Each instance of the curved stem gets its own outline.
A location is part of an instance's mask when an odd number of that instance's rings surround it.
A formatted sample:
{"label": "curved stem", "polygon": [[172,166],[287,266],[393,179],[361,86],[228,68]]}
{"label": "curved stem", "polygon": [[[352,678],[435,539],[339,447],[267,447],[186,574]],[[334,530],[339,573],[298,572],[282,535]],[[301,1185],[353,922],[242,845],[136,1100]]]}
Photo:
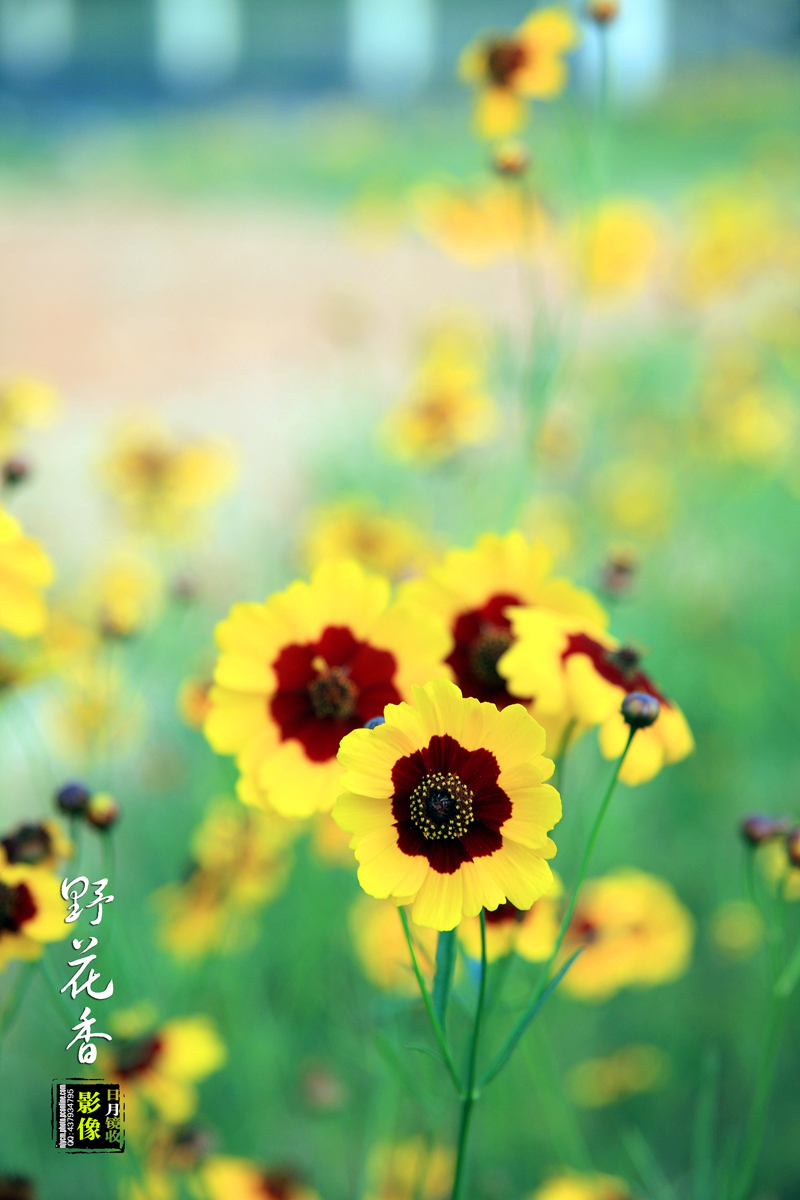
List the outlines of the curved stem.
{"label": "curved stem", "polygon": [[419,967],[410,932],[407,915],[401,906],[399,912],[410,953],[414,970],[425,1006],[438,1044],[449,1073],[458,1093],[462,1095],[462,1085],[448,1046],[446,1038],[435,1012],[431,997]]}
{"label": "curved stem", "polygon": [[459,1200],[463,1191],[467,1150],[472,1111],[479,1092],[475,1087],[478,1045],[485,1000],[487,972],[485,910],[480,912],[481,938],[481,969],[478,998],[469,1055],[466,1091],[463,1098],[457,1149],[456,1167],[452,1195],[452,1200]]}
{"label": "curved stem", "polygon": [[486,1086],[504,1066],[538,1008],[548,985],[548,977],[562,944],[573,915],[579,891],[585,877],[601,826],[615,789],[619,775],[636,731],[631,729],[623,752],[617,763],[594,822],[583,856],[576,881],[551,954],[544,967],[534,992],[514,1028],[482,1079],[480,1087]]}

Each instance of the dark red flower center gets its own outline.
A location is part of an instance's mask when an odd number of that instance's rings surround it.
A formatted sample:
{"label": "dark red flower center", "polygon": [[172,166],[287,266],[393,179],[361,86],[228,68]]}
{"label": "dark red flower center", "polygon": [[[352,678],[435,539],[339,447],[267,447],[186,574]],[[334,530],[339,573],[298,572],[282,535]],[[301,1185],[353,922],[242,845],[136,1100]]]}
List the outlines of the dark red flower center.
{"label": "dark red flower center", "polygon": [[487,49],[486,60],[487,73],[492,83],[501,87],[507,87],[512,83],[514,75],[525,65],[528,56],[525,46],[521,43],[513,39],[498,39],[489,44]]}
{"label": "dark red flower center", "polygon": [[498,906],[495,910],[485,910],[485,918],[487,925],[502,925],[512,923],[521,923],[524,919],[527,911],[516,908],[510,901]]}
{"label": "dark red flower center", "polygon": [[586,916],[576,913],[570,923],[568,931],[569,939],[579,941],[585,944],[589,944],[596,940],[599,935],[599,930],[596,924]]}
{"label": "dark red flower center", "polygon": [[0,840],[0,844],[4,848],[8,862],[15,863],[36,864],[49,857],[52,851],[52,838],[46,827],[41,824],[22,824],[13,833]]}
{"label": "dark red flower center", "polygon": [[290,1200],[297,1187],[298,1180],[289,1170],[275,1170],[263,1174],[260,1181],[260,1189],[263,1193],[264,1200]]}
{"label": "dark red flower center", "polygon": [[509,797],[498,785],[500,769],[495,756],[483,747],[469,752],[449,735],[433,735],[427,747],[397,760],[392,771],[394,790],[392,806],[400,850],[408,856],[425,855],[433,869],[442,874],[452,874],[465,862],[493,854],[503,846],[501,827],[511,815],[512,807]]}
{"label": "dark red flower center", "polygon": [[574,654],[583,654],[589,657],[597,673],[604,679],[613,685],[622,688],[626,693],[635,692],[643,692],[653,696],[663,705],[671,707],[670,701],[663,695],[650,678],[640,669],[641,657],[637,651],[626,646],[612,651],[584,633],[569,635],[566,647],[562,653],[562,662]]}
{"label": "dark red flower center", "polygon": [[38,910],[31,891],[25,883],[21,883],[15,886],[10,886],[0,882],[0,934],[6,932],[14,934],[19,933],[23,925],[35,916]]}
{"label": "dark red flower center", "polygon": [[513,703],[526,703],[508,692],[505,681],[498,671],[497,663],[514,641],[510,619],[504,614],[507,607],[522,604],[517,596],[507,593],[498,593],[489,598],[482,607],[459,614],[451,627],[455,645],[446,661],[454,673],[456,682],[464,695],[495,704],[499,709]]}
{"label": "dark red flower center", "polygon": [[150,1035],[144,1037],[123,1041],[116,1046],[116,1074],[125,1078],[132,1078],[146,1071],[156,1061],[163,1047],[163,1039],[157,1035]]}
{"label": "dark red flower center", "polygon": [[304,644],[292,644],[283,648],[273,664],[277,680],[276,690],[270,702],[270,714],[280,730],[281,740],[298,739],[310,761],[323,762],[335,757],[343,736],[372,718],[381,715],[386,704],[399,702],[401,697],[394,683],[397,662],[392,653],[356,639],[346,626],[328,626],[316,642]]}

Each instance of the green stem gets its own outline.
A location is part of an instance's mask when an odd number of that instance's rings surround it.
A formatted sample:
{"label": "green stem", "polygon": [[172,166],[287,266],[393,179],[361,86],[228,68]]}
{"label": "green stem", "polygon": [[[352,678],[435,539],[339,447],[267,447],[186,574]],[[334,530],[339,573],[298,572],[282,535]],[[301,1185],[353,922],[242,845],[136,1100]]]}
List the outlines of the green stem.
{"label": "green stem", "polygon": [[743,1140],[743,1149],[736,1184],[732,1194],[734,1200],[745,1200],[750,1190],[757,1165],[766,1128],[769,1102],[777,1061],[786,1008],[786,999],[773,988],[770,1003],[767,1032]]}
{"label": "green stem", "polygon": [[458,1139],[456,1165],[452,1196],[452,1200],[460,1200],[463,1190],[469,1132],[474,1104],[481,1090],[475,1087],[478,1045],[485,1000],[487,972],[485,910],[480,912],[481,938],[481,970],[478,997],[469,1055],[466,1091],[463,1096],[461,1116]]}
{"label": "green stem", "polygon": [[540,976],[539,981],[526,1007],[514,1028],[482,1079],[480,1087],[485,1087],[505,1065],[538,1008],[548,983],[549,974],[559,952],[572,918],[579,891],[584,879],[602,823],[614,792],[619,775],[636,731],[631,727],[625,748],[617,763],[594,822],[583,856],[576,881],[551,954]]}
{"label": "green stem", "polygon": [[774,986],[775,994],[781,998],[788,998],[800,978],[800,942],[798,942],[785,968],[779,976]]}
{"label": "green stem", "polygon": [[434,1009],[433,1002],[419,967],[410,932],[407,916],[403,907],[398,909],[412,960],[413,967],[427,1013],[446,1066],[458,1093],[462,1095],[462,1085],[448,1046],[447,1041]]}

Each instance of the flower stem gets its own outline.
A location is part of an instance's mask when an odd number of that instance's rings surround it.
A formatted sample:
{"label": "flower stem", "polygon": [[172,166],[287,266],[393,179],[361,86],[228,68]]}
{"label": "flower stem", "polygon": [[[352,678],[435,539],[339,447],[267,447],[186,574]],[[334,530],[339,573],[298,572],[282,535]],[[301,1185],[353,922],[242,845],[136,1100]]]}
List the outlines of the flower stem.
{"label": "flower stem", "polygon": [[408,919],[404,909],[400,907],[398,909],[412,960],[413,967],[427,1013],[446,1066],[458,1093],[462,1095],[462,1085],[450,1052],[444,1032],[436,1015],[431,997],[419,968],[408,923]]}
{"label": "flower stem", "polygon": [[480,1092],[475,1086],[478,1045],[485,1000],[487,971],[485,913],[482,908],[480,915],[481,937],[481,968],[478,997],[470,1047],[466,1090],[463,1096],[458,1141],[455,1174],[452,1195],[452,1200],[459,1200],[463,1192],[469,1131],[474,1104]]}
{"label": "flower stem", "polygon": [[[618,761],[600,806],[585,849],[576,881],[551,954],[543,969],[534,992],[511,1033],[481,1081],[481,1087],[486,1086],[507,1062],[521,1037],[536,1012],[545,993],[551,969],[563,942],[573,914],[579,891],[585,877],[601,826],[615,789],[621,769],[636,731],[631,728],[626,745]],[[559,979],[571,963],[572,958],[561,971]]]}

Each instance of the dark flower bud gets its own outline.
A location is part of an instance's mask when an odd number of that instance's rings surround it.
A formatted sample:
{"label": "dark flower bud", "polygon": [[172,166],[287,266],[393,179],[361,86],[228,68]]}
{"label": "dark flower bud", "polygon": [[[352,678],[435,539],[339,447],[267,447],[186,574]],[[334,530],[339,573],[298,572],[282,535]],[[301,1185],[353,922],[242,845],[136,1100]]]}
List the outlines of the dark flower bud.
{"label": "dark flower bud", "polygon": [[793,866],[800,867],[800,828],[795,828],[789,835],[787,841],[787,850],[789,859]]}
{"label": "dark flower bud", "polygon": [[19,458],[13,458],[8,460],[3,464],[2,471],[3,483],[9,487],[14,487],[26,481],[30,475],[30,465],[26,460]]}
{"label": "dark flower bud", "polygon": [[740,827],[741,836],[751,845],[757,846],[766,841],[773,840],[785,836],[791,828],[790,822],[785,818],[778,818],[762,814],[752,814],[742,820]]}
{"label": "dark flower bud", "polygon": [[599,25],[604,26],[609,24],[615,20],[619,15],[620,7],[618,0],[589,0],[586,11],[589,18]]}
{"label": "dark flower bud", "polygon": [[609,596],[615,599],[622,598],[630,592],[635,580],[637,569],[637,561],[634,555],[625,551],[618,551],[610,553],[602,568],[602,587]]}
{"label": "dark flower bud", "polygon": [[94,793],[89,799],[84,815],[87,821],[95,827],[104,831],[109,829],[116,824],[120,816],[120,808],[114,798],[108,793]]}
{"label": "dark flower bud", "polygon": [[492,167],[497,174],[507,177],[518,177],[524,175],[530,167],[530,156],[525,146],[517,142],[510,142],[497,147],[492,154]]}
{"label": "dark flower bud", "polygon": [[656,698],[644,692],[630,692],[622,702],[621,711],[625,721],[632,730],[637,730],[649,727],[657,720],[660,710],[660,704]]}
{"label": "dark flower bud", "polygon": [[374,729],[386,722],[384,716],[380,715],[372,718],[365,722],[364,727],[366,729]]}
{"label": "dark flower bud", "polygon": [[55,798],[56,806],[67,815],[78,815],[83,814],[90,798],[90,792],[82,783],[72,782],[63,786],[56,794]]}
{"label": "dark flower bud", "polygon": [[0,1200],[35,1200],[35,1194],[31,1181],[21,1176],[13,1176],[1,1175],[0,1180]]}
{"label": "dark flower bud", "polygon": [[0,840],[0,844],[4,848],[7,860],[11,864],[20,863],[34,865],[48,859],[53,851],[53,841],[49,830],[42,824],[25,823],[21,825],[10,834]]}

